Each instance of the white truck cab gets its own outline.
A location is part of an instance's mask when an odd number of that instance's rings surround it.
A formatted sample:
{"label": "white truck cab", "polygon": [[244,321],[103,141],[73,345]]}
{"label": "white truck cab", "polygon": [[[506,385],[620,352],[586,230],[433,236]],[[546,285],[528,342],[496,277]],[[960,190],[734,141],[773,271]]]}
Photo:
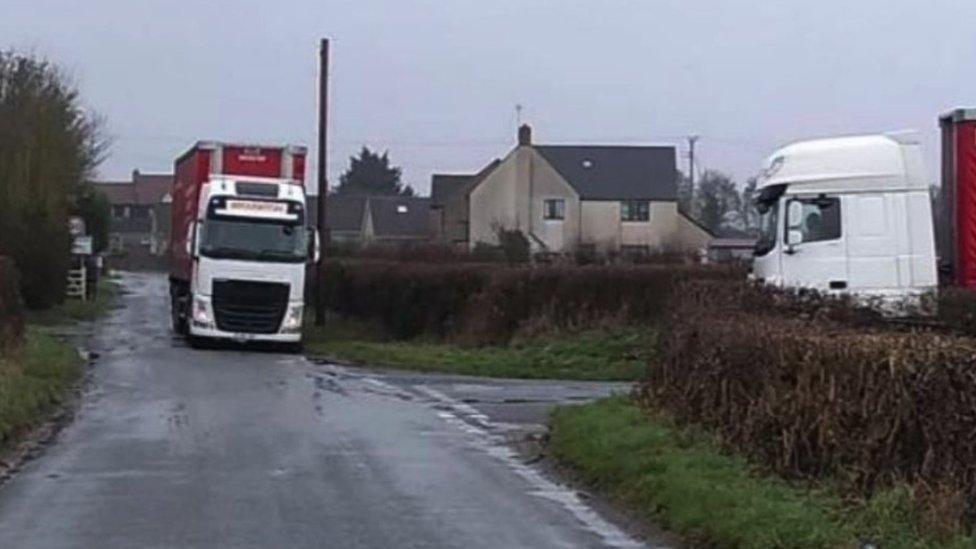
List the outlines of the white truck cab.
{"label": "white truck cab", "polygon": [[301,336],[306,267],[309,254],[309,235],[305,227],[305,197],[303,187],[295,181],[250,177],[216,176],[201,186],[196,216],[188,230],[193,237],[188,241],[189,253],[194,259],[189,298],[191,304],[187,330],[192,342],[196,338],[217,338],[299,344]]}
{"label": "white truck cab", "polygon": [[913,134],[904,133],[818,139],[794,143],[777,150],[767,161],[758,183],[757,207],[760,213],[761,234],[755,250],[752,277],[777,286],[813,289],[829,293],[847,293],[891,303],[915,300],[922,295],[937,290],[937,277],[932,215],[928,183],[917,138]]}

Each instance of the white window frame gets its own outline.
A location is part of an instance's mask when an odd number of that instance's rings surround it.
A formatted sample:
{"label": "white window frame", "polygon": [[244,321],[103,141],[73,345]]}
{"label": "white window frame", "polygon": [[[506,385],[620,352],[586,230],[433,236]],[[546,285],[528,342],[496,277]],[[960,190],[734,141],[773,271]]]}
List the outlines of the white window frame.
{"label": "white window frame", "polygon": [[[566,206],[566,200],[563,198],[548,198],[543,200],[543,219],[546,221],[560,222],[565,220]],[[550,216],[551,211],[550,208],[550,203],[558,206],[553,213],[558,213],[558,216]]]}
{"label": "white window frame", "polygon": [[[650,222],[651,216],[651,200],[644,200],[637,199],[633,200],[620,200],[620,216],[621,222],[630,223],[646,223]],[[631,218],[625,217],[625,211],[626,209],[628,214],[634,213],[631,210],[631,206],[635,204],[641,204],[641,203],[646,205],[646,218]]]}

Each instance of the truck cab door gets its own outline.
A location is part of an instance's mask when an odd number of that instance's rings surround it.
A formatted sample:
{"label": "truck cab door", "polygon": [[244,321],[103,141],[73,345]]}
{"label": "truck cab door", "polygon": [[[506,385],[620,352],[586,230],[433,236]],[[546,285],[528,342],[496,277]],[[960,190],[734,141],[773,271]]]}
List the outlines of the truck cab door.
{"label": "truck cab door", "polygon": [[798,197],[788,199],[785,204],[784,245],[782,259],[783,281],[786,286],[810,288],[823,291],[846,292],[850,286],[848,270],[847,244],[842,227],[842,206],[840,198],[820,195],[813,197]]}

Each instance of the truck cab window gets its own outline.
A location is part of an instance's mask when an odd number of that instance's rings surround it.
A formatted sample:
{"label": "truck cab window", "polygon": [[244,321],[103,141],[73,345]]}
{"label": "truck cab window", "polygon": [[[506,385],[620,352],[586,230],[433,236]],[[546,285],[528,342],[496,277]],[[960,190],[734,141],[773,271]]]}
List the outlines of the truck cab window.
{"label": "truck cab window", "polygon": [[756,205],[760,215],[759,222],[759,233],[755,248],[755,255],[760,256],[767,254],[775,247],[777,231],[779,204],[775,200],[771,203],[760,203]]}
{"label": "truck cab window", "polygon": [[822,197],[815,199],[801,201],[802,207],[802,221],[799,228],[802,233],[802,243],[834,240],[841,237],[841,213],[840,200],[836,198],[829,198]]}

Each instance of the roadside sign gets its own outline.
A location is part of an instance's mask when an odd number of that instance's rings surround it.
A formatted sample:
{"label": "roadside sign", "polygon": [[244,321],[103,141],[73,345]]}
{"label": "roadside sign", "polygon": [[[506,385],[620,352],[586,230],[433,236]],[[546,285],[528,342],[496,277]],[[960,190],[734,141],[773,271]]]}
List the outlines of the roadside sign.
{"label": "roadside sign", "polygon": [[86,228],[85,223],[83,218],[77,216],[73,216],[69,218],[69,232],[72,237],[80,237],[86,233]]}
{"label": "roadside sign", "polygon": [[91,255],[93,252],[93,240],[91,236],[79,236],[74,238],[72,245],[71,253],[75,255]]}

